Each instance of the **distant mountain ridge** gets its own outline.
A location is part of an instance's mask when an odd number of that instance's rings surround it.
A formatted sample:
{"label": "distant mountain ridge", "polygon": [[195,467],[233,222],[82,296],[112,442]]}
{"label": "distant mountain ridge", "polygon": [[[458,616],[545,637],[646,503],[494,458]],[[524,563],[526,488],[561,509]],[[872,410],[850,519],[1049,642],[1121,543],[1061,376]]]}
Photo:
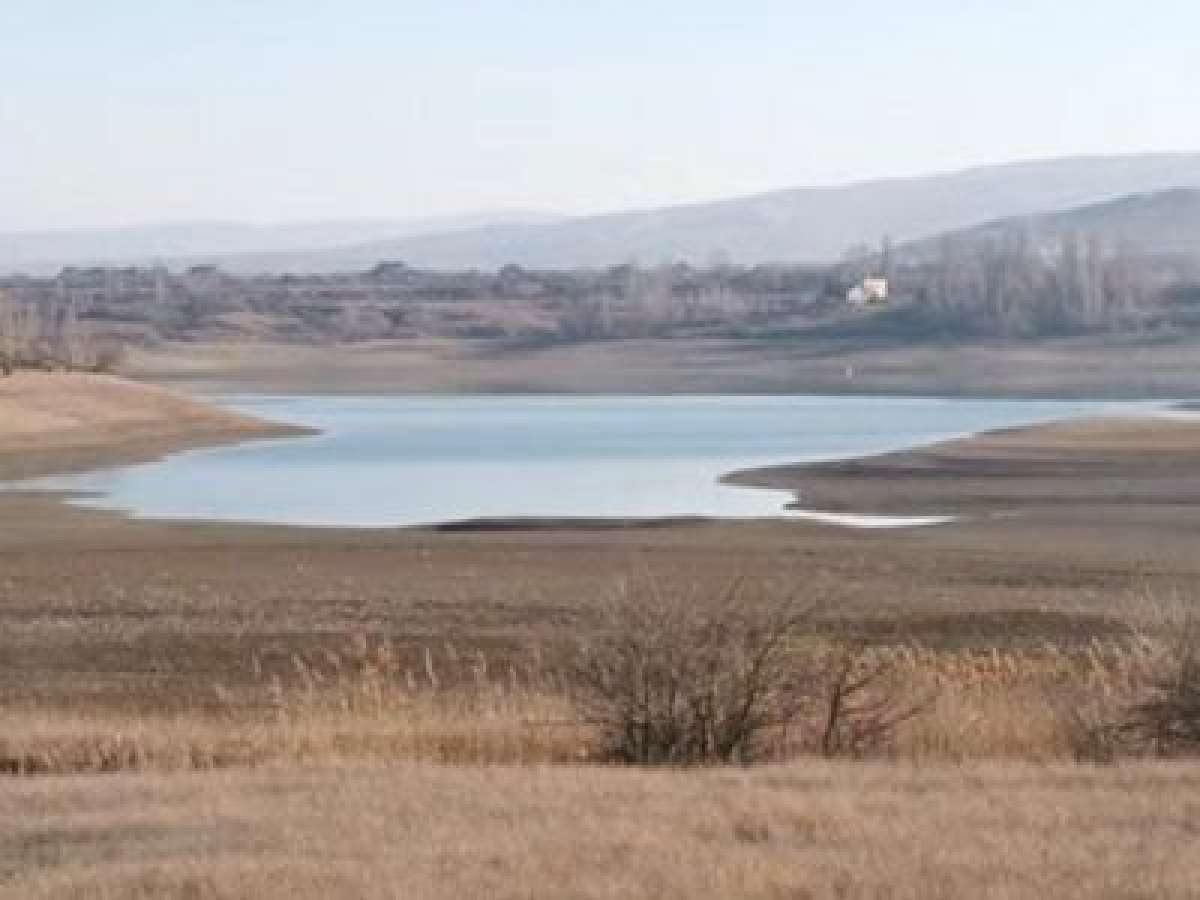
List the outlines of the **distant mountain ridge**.
{"label": "distant mountain ridge", "polygon": [[407,219],[352,219],[269,224],[216,220],[149,223],[115,228],[33,232],[0,232],[0,270],[48,271],[63,265],[112,264],[149,264],[195,257],[218,258],[277,252],[322,252],[335,247],[495,225],[551,221],[557,214],[515,210]]}
{"label": "distant mountain ridge", "polygon": [[[430,269],[495,269],[510,263],[539,268],[603,267],[636,259],[647,264],[680,260],[702,264],[719,258],[741,263],[834,261],[852,246],[876,245],[885,234],[900,244],[1008,219],[1041,215],[1180,188],[1200,188],[1199,153],[1067,158],[989,166],[942,174],[876,180],[843,186],[788,189],[750,197],[656,209],[569,218],[530,217],[487,220],[375,237],[286,245],[286,240],[248,252],[206,249],[124,254],[123,261],[148,262],[163,258],[177,266],[201,262],[217,264],[234,272],[307,272],[364,270],[386,259]],[[0,235],[0,269],[15,267],[10,236]]]}
{"label": "distant mountain ridge", "polygon": [[[1071,235],[1098,240],[1111,248],[1123,247],[1140,254],[1168,256],[1174,255],[1200,258],[1200,188],[1176,188],[1159,192],[1131,195],[1108,201],[1050,213],[994,221],[945,236],[960,241],[986,241],[1019,232],[1037,245],[1055,246]],[[935,252],[939,238],[914,244],[911,249],[920,254]]]}
{"label": "distant mountain ridge", "polygon": [[747,198],[538,223],[499,225],[440,235],[418,235],[393,241],[375,242],[314,255],[280,254],[224,261],[242,271],[342,271],[366,268],[382,260],[399,260],[418,267],[438,269],[498,268],[509,263],[545,268],[606,266],[636,259],[645,263],[681,260],[701,264],[720,258],[742,263],[833,261],[858,244],[876,245],[885,234],[902,243],[1002,219],[1058,211],[1132,195],[1183,187],[1200,187],[1200,154],[1108,157],[1083,157],[991,166],[938,175],[877,180],[839,187],[789,189]]}

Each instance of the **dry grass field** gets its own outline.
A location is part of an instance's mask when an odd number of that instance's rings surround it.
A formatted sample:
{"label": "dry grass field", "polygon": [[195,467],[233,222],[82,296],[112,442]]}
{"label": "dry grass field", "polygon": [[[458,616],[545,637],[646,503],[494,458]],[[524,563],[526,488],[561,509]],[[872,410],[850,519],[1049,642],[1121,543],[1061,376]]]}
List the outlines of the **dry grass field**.
{"label": "dry grass field", "polygon": [[427,658],[407,661],[390,646],[362,646],[339,657],[295,661],[292,678],[265,678],[265,705],[218,714],[96,715],[81,709],[6,714],[2,764],[9,777],[0,791],[0,897],[27,898],[536,898],[1058,897],[1097,898],[1197,897],[1200,830],[1200,767],[1193,761],[1080,762],[1082,727],[1123,710],[1158,664],[1150,644],[997,653],[884,649],[907,688],[933,701],[866,759],[836,762],[815,757],[812,746],[785,746],[787,762],[747,768],[637,769],[594,762],[595,736],[551,685],[494,677],[481,659],[461,660],[465,676],[449,683]]}
{"label": "dry grass field", "polygon": [[[453,670],[430,655],[407,656],[391,644],[360,644],[343,652],[291,658],[290,670],[263,675],[255,691],[219,692],[209,707],[169,712],[100,710],[87,703],[8,709],[0,739],[0,773],[34,776],[139,772],[169,773],[266,766],[424,763],[494,765],[605,762],[603,743],[555,669],[538,659],[521,669],[491,670],[484,655],[459,660]],[[1111,731],[1125,724],[1170,663],[1167,648],[1148,640],[1095,644],[1074,650],[942,651],[884,645],[864,650],[861,671],[887,666],[887,694],[916,712],[864,748],[839,750],[836,755],[925,764],[996,762],[1100,762],[1148,755],[1147,745]],[[827,756],[818,739],[829,710],[827,688],[815,690],[802,713],[769,735],[761,753],[768,760],[780,761]],[[827,659],[821,670],[831,672],[838,643],[821,639],[810,646],[796,645],[797,665]]]}
{"label": "dry grass field", "polygon": [[22,900],[143,898],[292,900],[424,898],[871,898],[1192,898],[1200,896],[1200,772],[1195,765],[1142,763],[1112,767],[1001,765],[953,766],[801,763],[748,770],[710,770],[688,773],[568,767],[495,767],[399,765],[382,768],[300,768],[167,776],[152,775],[31,779],[9,782],[0,793],[0,896]]}

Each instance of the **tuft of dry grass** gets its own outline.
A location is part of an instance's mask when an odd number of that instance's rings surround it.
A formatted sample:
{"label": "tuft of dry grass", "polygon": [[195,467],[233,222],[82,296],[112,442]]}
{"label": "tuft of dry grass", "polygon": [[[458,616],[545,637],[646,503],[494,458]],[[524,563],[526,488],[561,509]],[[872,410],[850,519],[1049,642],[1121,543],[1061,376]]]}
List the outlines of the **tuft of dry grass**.
{"label": "tuft of dry grass", "polygon": [[1095,642],[1086,647],[1067,650],[1052,644],[1033,649],[984,652],[939,652],[916,648],[883,650],[914,689],[927,691],[932,700],[928,711],[899,727],[888,750],[892,756],[914,760],[1018,760],[1036,762],[1073,760],[1103,761],[1121,753],[1136,753],[1143,749],[1129,744],[1118,732],[1132,705],[1160,671],[1164,661],[1163,649],[1153,641]]}
{"label": "tuft of dry grass", "polygon": [[10,711],[0,718],[0,774],[31,775],[199,771],[268,765],[420,762],[454,764],[523,764],[579,762],[587,759],[594,742],[589,728],[581,725],[548,674],[513,669],[493,670],[483,654],[462,655],[444,647],[438,660],[428,651],[411,660],[389,642],[354,639],[341,652],[326,651],[310,658],[295,654],[287,658],[288,677],[256,658],[254,668],[263,674],[252,697],[218,690],[219,710],[171,716],[88,712],[69,709]]}
{"label": "tuft of dry grass", "polygon": [[12,713],[4,717],[0,746],[0,775],[98,774],[124,772],[180,772],[284,765],[423,762],[447,764],[557,764],[586,761],[591,744],[584,730],[565,717],[565,706],[561,699],[528,695],[514,697],[499,689],[493,696],[418,694],[404,704],[370,714],[326,708],[290,712],[286,717],[267,719],[203,715],[167,717],[149,717],[56,712]]}

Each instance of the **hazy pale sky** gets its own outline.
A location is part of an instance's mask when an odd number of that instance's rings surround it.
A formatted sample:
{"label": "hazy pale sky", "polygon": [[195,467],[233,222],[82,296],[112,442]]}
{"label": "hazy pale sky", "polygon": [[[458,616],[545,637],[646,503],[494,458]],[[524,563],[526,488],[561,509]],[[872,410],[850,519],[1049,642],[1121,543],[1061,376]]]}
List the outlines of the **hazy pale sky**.
{"label": "hazy pale sky", "polygon": [[1192,0],[431,0],[0,0],[0,228],[24,230],[199,218],[272,220],[419,216],[503,207],[585,212],[713,198],[771,189],[1062,154],[1200,150],[1200,116],[1196,116],[1200,3]]}

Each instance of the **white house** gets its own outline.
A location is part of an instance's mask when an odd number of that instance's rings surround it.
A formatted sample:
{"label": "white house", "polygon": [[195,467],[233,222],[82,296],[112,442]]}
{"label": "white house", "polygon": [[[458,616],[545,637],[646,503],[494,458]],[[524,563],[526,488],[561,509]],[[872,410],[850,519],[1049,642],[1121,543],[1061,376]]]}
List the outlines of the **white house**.
{"label": "white house", "polygon": [[869,277],[864,279],[858,284],[851,288],[847,295],[847,301],[851,306],[861,307],[885,304],[888,300],[889,294],[889,284],[886,278]]}

